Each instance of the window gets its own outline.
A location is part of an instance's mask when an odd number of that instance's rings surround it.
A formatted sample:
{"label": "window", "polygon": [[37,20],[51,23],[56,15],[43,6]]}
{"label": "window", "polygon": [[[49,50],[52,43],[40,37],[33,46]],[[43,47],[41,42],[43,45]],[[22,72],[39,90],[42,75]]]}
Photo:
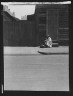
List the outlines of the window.
{"label": "window", "polygon": [[39,17],[39,24],[46,24],[46,17]]}
{"label": "window", "polygon": [[39,11],[39,13],[46,13],[46,8],[40,8]]}

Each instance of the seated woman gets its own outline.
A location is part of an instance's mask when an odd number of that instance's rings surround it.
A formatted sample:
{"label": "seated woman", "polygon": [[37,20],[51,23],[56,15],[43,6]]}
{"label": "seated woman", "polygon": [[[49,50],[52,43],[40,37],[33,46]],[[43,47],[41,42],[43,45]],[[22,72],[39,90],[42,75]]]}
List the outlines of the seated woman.
{"label": "seated woman", "polygon": [[50,36],[48,35],[45,41],[45,43],[46,47],[47,47],[51,48],[52,46],[52,40]]}

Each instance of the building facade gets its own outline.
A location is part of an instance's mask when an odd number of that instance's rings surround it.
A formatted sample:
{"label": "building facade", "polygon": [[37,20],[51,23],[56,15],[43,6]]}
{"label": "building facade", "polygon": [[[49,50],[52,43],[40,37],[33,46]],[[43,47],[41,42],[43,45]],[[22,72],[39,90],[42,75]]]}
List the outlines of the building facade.
{"label": "building facade", "polygon": [[35,33],[35,24],[34,21],[33,23],[31,19],[31,21],[23,20],[19,20],[19,19],[12,16],[6,11],[3,11],[3,45],[6,46],[34,46],[35,44],[35,35],[34,37]]}
{"label": "building facade", "polygon": [[68,44],[69,40],[69,5],[67,4],[39,4],[37,5],[36,6],[35,12],[36,20],[36,28],[37,32],[36,33],[37,45],[38,45],[43,42],[43,41],[46,37],[48,34],[49,34],[53,41],[54,42],[56,42],[60,44],[63,43]]}
{"label": "building facade", "polygon": [[35,13],[33,15],[29,15],[27,16],[27,20],[19,20],[19,19],[12,16],[7,12],[5,11],[3,11],[3,38],[4,46],[39,46],[42,42],[43,44],[43,42],[48,34],[49,34],[52,39],[53,43],[55,43],[55,42],[59,44],[59,45],[64,43],[64,45],[67,44],[68,46],[69,38],[69,6],[71,5],[65,4],[37,4],[36,6]]}

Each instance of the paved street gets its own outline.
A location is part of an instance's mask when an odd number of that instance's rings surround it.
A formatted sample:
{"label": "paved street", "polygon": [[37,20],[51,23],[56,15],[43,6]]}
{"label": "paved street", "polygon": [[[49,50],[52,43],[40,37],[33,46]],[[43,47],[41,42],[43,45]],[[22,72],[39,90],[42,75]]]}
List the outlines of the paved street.
{"label": "paved street", "polygon": [[27,55],[23,54],[25,55],[5,55],[4,58],[4,90],[25,90],[46,91],[68,91],[69,89],[69,58],[68,54],[64,55],[65,54],[57,55],[43,55],[37,54],[31,55]]}

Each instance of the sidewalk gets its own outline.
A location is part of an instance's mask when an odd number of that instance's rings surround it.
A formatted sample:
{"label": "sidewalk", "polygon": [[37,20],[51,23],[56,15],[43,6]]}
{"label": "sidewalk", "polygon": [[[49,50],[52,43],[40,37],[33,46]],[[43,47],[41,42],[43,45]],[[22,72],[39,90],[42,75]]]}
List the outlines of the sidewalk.
{"label": "sidewalk", "polygon": [[4,47],[4,54],[40,54],[38,52],[39,48],[37,47]]}
{"label": "sidewalk", "polygon": [[65,47],[61,46],[59,47],[46,48],[34,47],[4,47],[4,54],[38,54],[43,53],[47,54],[45,53],[50,54],[55,54],[53,53],[58,54],[68,54],[69,52],[69,47],[67,46],[63,46]]}

